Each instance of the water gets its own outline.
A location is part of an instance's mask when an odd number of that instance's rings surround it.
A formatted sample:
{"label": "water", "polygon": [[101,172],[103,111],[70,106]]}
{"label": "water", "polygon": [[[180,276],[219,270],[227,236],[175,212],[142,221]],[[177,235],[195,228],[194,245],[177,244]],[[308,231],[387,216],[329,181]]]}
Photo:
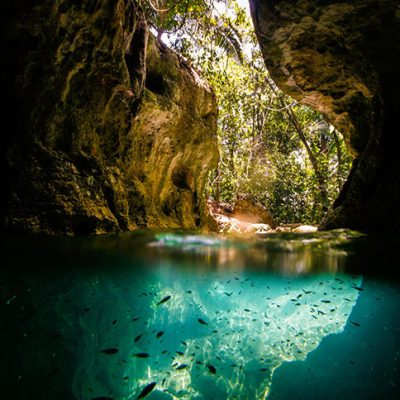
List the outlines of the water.
{"label": "water", "polygon": [[147,399],[363,399],[399,399],[400,322],[398,316],[400,301],[399,279],[393,272],[399,262],[392,260],[399,242],[396,238],[366,238],[354,232],[337,231],[330,233],[304,234],[282,234],[251,241],[229,240],[225,238],[177,233],[138,232],[130,234],[83,238],[46,238],[4,239],[2,244],[1,291],[1,367],[2,390],[11,390],[14,399],[136,399],[142,395]]}

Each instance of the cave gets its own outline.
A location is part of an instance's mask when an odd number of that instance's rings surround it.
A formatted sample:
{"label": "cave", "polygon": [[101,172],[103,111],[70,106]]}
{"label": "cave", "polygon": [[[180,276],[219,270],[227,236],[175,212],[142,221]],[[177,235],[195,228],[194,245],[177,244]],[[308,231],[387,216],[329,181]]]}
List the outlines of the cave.
{"label": "cave", "polygon": [[[319,111],[342,136],[354,159],[349,176],[318,228],[279,230],[271,214],[249,196],[237,197],[235,207],[219,201],[218,210],[225,218],[246,217],[256,231],[221,233],[206,195],[211,182],[221,179],[218,93],[227,81],[214,88],[192,62],[161,41],[172,10],[178,7],[175,29],[185,23],[185,11],[207,20],[207,29],[220,29],[236,67],[245,59],[238,49],[238,31],[233,25],[217,23],[213,1],[141,2],[134,0],[1,0],[0,5],[1,79],[3,91],[3,145],[0,152],[2,173],[0,265],[0,381],[4,397],[16,399],[103,400],[207,400],[241,399],[246,400],[328,399],[399,400],[398,371],[400,367],[400,282],[395,262],[399,244],[400,208],[398,140],[400,48],[400,6],[393,0],[315,1],[249,0],[256,35],[272,82],[250,96],[278,87],[297,103]],[[240,4],[227,2],[219,10],[230,4],[244,22]],[[282,110],[292,110],[292,103],[276,103]],[[264,63],[253,66],[265,73]],[[255,173],[263,168],[257,160]],[[227,124],[235,118],[228,113]],[[296,170],[289,180],[296,181]]]}

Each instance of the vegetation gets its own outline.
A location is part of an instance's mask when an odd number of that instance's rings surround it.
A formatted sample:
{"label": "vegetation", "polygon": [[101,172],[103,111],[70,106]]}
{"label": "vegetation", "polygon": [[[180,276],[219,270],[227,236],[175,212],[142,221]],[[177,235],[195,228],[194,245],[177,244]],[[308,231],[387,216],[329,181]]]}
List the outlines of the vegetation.
{"label": "vegetation", "polygon": [[186,0],[164,1],[147,0],[144,6],[151,24],[161,38],[200,70],[214,88],[219,102],[219,123],[218,132],[220,147],[220,160],[218,169],[210,177],[208,188],[209,193],[214,199],[233,203],[238,195],[248,195],[266,207],[278,223],[300,222],[305,223],[318,223],[337,196],[351,167],[351,160],[341,135],[326,121],[322,115],[284,95],[274,84],[267,72],[247,12],[234,0],[217,1],[207,0]]}

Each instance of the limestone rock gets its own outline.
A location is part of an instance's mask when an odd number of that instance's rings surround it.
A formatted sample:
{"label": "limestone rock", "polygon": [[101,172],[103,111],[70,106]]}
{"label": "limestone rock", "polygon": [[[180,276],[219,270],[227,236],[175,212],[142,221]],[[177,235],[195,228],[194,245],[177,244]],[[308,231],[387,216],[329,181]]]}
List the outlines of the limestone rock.
{"label": "limestone rock", "polygon": [[0,67],[0,74],[6,103],[3,120],[4,136],[1,155],[2,169],[2,219],[7,230],[16,232],[85,234],[134,229],[138,227],[175,227],[194,228],[204,226],[208,219],[203,197],[203,189],[208,171],[215,166],[218,156],[216,133],[217,108],[214,94],[190,66],[150,35],[142,12],[137,2],[128,0],[83,0],[78,2],[63,0],[5,0],[0,3],[0,39],[4,61]]}
{"label": "limestone rock", "polygon": [[361,229],[400,229],[400,159],[398,155],[398,124],[400,120],[400,6],[397,0],[356,0],[349,2],[305,0],[300,2],[272,0],[268,1],[250,0],[252,16],[267,67],[276,84],[287,94],[323,113],[344,136],[345,140],[355,157],[351,173],[339,197],[321,225],[322,228],[347,227]]}
{"label": "limestone rock", "polygon": [[267,224],[273,227],[276,225],[271,215],[263,205],[259,203],[249,196],[242,195],[238,197],[235,203],[233,212],[233,216],[238,219],[245,222],[249,222],[253,224]]}

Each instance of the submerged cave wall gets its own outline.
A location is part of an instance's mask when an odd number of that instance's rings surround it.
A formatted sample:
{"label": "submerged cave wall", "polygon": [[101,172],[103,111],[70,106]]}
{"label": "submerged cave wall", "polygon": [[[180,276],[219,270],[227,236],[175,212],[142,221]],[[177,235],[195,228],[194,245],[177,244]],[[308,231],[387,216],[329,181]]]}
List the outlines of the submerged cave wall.
{"label": "submerged cave wall", "polygon": [[346,227],[369,230],[383,229],[400,230],[400,174],[399,139],[400,104],[400,6],[397,0],[357,0],[351,1],[317,0],[288,1],[282,0],[250,0],[251,10],[256,32],[269,72],[276,83],[285,93],[323,113],[344,136],[346,142],[355,157],[350,175],[332,209],[321,223],[321,229]]}
{"label": "submerged cave wall", "polygon": [[133,229],[140,227],[174,227],[193,228],[205,226],[208,220],[203,191],[208,172],[215,167],[218,156],[216,133],[217,106],[212,90],[202,81],[191,67],[150,35],[143,14],[137,2],[129,0],[3,0],[0,4],[0,38],[3,61],[0,66],[3,97],[6,101],[3,118],[4,137],[1,153],[3,190],[1,207],[3,224],[6,231],[55,234],[59,233],[84,234]]}

